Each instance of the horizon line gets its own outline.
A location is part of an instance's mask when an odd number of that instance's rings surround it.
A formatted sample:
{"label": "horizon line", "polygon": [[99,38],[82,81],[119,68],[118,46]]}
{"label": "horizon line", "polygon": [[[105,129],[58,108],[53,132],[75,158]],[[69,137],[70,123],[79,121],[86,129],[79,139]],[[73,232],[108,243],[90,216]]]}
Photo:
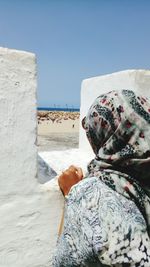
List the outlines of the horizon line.
{"label": "horizon line", "polygon": [[69,110],[76,111],[80,111],[80,107],[71,107],[67,106],[69,107],[37,107],[37,110],[55,110],[59,111],[57,110],[64,111],[71,111]]}

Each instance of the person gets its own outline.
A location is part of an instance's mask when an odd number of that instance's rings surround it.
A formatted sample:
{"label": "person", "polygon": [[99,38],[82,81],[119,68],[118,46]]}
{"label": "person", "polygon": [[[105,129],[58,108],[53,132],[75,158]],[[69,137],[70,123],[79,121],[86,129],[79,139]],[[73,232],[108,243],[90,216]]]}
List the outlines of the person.
{"label": "person", "polygon": [[124,90],[120,91],[112,91],[106,94],[100,95],[94,102],[90,108],[86,117],[82,120],[82,124],[96,157],[87,166],[87,173],[84,178],[81,168],[72,166],[59,176],[58,181],[60,188],[65,196],[66,200],[63,232],[58,239],[56,250],[53,260],[53,267],[98,266],[129,267],[150,267],[150,197],[149,193],[150,185],[150,104],[145,97],[136,95],[132,90]]}

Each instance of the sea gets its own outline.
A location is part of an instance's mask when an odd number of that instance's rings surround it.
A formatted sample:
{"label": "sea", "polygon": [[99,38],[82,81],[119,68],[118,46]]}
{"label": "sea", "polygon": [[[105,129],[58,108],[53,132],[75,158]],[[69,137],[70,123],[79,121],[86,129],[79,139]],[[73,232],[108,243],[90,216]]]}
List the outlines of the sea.
{"label": "sea", "polygon": [[61,108],[53,107],[38,107],[37,110],[41,111],[39,110],[50,111],[58,111],[73,112],[80,112],[80,109],[79,108],[67,107],[68,108],[60,107]]}

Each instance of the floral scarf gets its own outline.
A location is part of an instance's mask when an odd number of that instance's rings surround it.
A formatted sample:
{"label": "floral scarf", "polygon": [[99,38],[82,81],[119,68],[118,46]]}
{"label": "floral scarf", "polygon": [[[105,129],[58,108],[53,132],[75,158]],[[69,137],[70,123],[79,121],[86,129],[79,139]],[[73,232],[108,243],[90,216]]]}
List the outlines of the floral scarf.
{"label": "floral scarf", "polygon": [[85,129],[87,137],[91,145],[96,156],[88,165],[88,172],[87,176],[98,176],[103,182],[114,190],[123,195],[131,200],[133,200],[143,215],[147,224],[149,236],[150,234],[150,199],[148,195],[150,187],[150,104],[146,98],[141,96],[137,96],[132,90],[123,90],[121,91],[112,91],[106,94],[99,96],[94,102],[90,108],[86,117],[82,121],[83,128]]}

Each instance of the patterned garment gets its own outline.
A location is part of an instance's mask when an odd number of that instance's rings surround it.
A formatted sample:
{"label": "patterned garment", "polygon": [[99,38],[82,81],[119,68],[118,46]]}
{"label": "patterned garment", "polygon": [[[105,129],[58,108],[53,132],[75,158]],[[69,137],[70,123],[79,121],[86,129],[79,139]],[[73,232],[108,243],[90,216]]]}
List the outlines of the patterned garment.
{"label": "patterned garment", "polygon": [[82,121],[83,127],[86,131],[87,137],[95,153],[96,157],[88,164],[88,172],[85,179],[72,187],[66,201],[64,231],[58,241],[57,248],[53,263],[54,267],[93,266],[137,267],[150,267],[150,199],[149,195],[150,183],[150,105],[145,97],[136,96],[134,92],[130,90],[123,90],[121,91],[112,91],[107,94],[99,96],[90,108],[88,114]]}

